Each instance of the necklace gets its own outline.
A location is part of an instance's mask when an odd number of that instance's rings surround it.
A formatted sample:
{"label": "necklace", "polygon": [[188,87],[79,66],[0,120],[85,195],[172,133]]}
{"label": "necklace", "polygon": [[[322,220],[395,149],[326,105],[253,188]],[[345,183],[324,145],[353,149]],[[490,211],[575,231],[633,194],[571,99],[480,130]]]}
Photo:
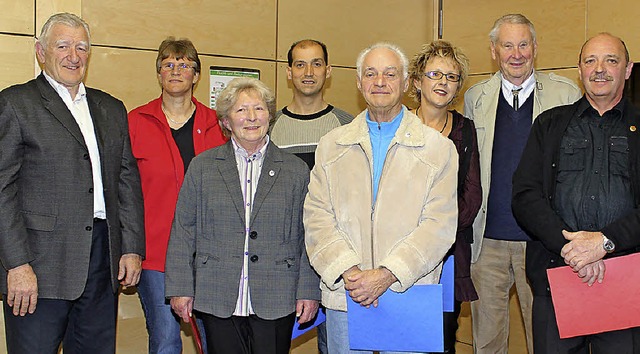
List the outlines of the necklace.
{"label": "necklace", "polygon": [[193,113],[193,104],[192,101],[190,107],[189,112],[190,112],[185,120],[181,122],[173,119],[172,118],[165,109],[164,105],[162,104],[161,103],[161,108],[163,112],[168,120],[176,125],[182,125],[186,123],[191,117]]}
{"label": "necklace", "polygon": [[[443,133],[443,132],[447,126],[448,122],[449,113],[448,111],[445,117],[445,121],[444,124],[439,132],[439,133]],[[419,111],[421,107],[418,107],[416,110],[416,115],[422,119],[424,122],[424,119],[420,116]]]}

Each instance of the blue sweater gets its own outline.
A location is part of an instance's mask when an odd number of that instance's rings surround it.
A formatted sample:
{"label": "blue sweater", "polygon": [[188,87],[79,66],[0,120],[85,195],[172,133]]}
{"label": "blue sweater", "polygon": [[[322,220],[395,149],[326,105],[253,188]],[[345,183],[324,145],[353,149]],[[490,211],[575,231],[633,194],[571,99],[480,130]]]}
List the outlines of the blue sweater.
{"label": "blue sweater", "polygon": [[383,122],[379,123],[371,120],[369,116],[369,112],[366,113],[366,119],[369,129],[370,141],[372,146],[373,158],[373,199],[372,203],[375,204],[380,179],[389,146],[391,141],[400,125],[405,108],[403,107],[399,114],[394,117],[390,122]]}

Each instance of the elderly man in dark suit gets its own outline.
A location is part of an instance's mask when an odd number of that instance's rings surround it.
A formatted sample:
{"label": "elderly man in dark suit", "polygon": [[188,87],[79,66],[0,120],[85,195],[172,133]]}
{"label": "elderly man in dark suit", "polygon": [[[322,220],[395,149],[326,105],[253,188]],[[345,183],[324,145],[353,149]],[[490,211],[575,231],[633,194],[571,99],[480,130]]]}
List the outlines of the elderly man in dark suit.
{"label": "elderly man in dark suit", "polygon": [[45,71],[35,79],[0,91],[0,241],[0,285],[3,296],[7,347],[10,353],[57,353],[61,342],[65,353],[114,353],[118,283],[127,286],[135,285],[139,278],[144,250],[142,200],[138,170],[130,148],[125,106],[120,101],[103,92],[85,87],[82,83],[90,50],[88,25],[77,16],[65,13],[53,15],[44,25],[36,47],[37,58]]}
{"label": "elderly man in dark suit", "polygon": [[280,149],[270,141],[267,132],[274,120],[275,94],[257,79],[239,78],[230,82],[217,101],[219,119],[224,133],[232,139],[224,145],[204,152],[193,159],[187,172],[179,197],[168,248],[165,272],[166,292],[176,313],[188,323],[193,308],[201,312],[207,338],[208,349],[214,353],[236,353],[285,354],[289,352],[292,328],[296,316],[300,324],[313,319],[317,311],[320,296],[319,279],[310,266],[304,246],[304,230],[302,220],[302,209],[309,179],[309,170],[301,159]]}

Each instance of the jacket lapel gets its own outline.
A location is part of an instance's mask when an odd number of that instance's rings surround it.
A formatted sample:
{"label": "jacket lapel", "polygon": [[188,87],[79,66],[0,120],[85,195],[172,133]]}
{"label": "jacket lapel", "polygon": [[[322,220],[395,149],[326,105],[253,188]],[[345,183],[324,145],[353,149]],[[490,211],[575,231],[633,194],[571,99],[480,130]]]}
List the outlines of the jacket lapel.
{"label": "jacket lapel", "polygon": [[38,89],[41,93],[43,105],[69,132],[82,146],[86,148],[85,141],[78,125],[71,113],[62,99],[46,79],[42,73],[41,73],[36,80]]}
{"label": "jacket lapel", "polygon": [[264,157],[263,164],[257,189],[255,195],[252,210],[251,223],[252,223],[266,198],[278,178],[283,161],[280,150],[271,142],[267,146],[266,154]]}
{"label": "jacket lapel", "polygon": [[234,152],[231,140],[229,140],[217,155],[215,160],[219,160],[222,162],[218,166],[219,172],[229,192],[232,201],[237,211],[239,216],[242,220],[244,226],[246,223],[245,216],[244,201],[240,184],[240,181]]}

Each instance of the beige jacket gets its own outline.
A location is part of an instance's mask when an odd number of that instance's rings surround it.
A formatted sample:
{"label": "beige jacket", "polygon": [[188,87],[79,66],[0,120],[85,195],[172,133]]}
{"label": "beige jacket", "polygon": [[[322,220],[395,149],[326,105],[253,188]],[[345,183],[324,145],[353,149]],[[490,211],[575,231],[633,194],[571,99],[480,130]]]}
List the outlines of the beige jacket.
{"label": "beige jacket", "polygon": [[431,284],[439,282],[442,260],[454,241],[457,224],[457,179],[458,157],[453,143],[434,130],[423,125],[418,117],[404,108],[403,119],[389,147],[379,185],[376,203],[372,206],[372,149],[366,121],[366,111],[359,114],[350,124],[334,129],[321,139],[316,151],[316,163],[312,173],[304,208],[305,239],[310,262],[321,277],[322,301],[327,308],[346,311],[346,296],[341,274],[356,264],[363,270],[381,266],[389,269],[399,280],[390,287],[392,291],[403,292],[415,284]]}
{"label": "beige jacket", "polygon": [[[472,263],[476,262],[480,254],[485,227],[488,199],[490,191],[492,152],[495,129],[495,122],[499,95],[501,92],[502,74],[498,72],[489,79],[479,82],[467,90],[464,96],[464,115],[473,120],[476,127],[481,170],[481,183],[483,194],[481,208],[473,224],[474,240],[472,244]],[[539,114],[548,109],[558,106],[572,103],[578,100],[582,94],[579,88],[569,79],[552,73],[546,74],[534,71],[536,86],[533,93],[534,99],[532,122]]]}

